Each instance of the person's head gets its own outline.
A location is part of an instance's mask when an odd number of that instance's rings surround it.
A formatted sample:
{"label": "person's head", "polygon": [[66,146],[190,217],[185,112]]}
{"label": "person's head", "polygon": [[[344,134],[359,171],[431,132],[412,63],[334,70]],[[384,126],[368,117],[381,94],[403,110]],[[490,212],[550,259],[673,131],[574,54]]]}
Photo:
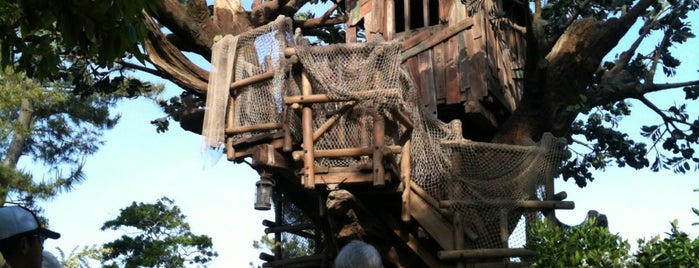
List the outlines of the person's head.
{"label": "person's head", "polygon": [[57,258],[51,253],[47,251],[43,251],[42,253],[43,257],[42,264],[41,268],[61,268],[61,265]]}
{"label": "person's head", "polygon": [[7,207],[0,207],[0,252],[12,268],[40,268],[42,261],[43,241],[47,238],[57,239],[61,234],[42,228],[38,219],[34,213],[25,208],[17,206],[9,206]]}
{"label": "person's head", "polygon": [[336,257],[334,263],[334,268],[352,268],[356,267],[373,268],[383,268],[381,257],[378,251],[371,245],[358,240],[353,240],[342,248]]}

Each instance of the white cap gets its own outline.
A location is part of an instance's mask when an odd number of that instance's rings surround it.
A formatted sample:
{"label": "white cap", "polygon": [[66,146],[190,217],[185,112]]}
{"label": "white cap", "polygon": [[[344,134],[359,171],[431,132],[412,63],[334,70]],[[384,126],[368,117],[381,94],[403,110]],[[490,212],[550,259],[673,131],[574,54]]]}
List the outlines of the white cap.
{"label": "white cap", "polygon": [[0,207],[0,240],[1,240],[18,235],[28,233],[26,234],[33,233],[38,234],[47,238],[58,239],[60,234],[41,227],[37,218],[31,211],[23,207],[17,206],[9,206],[7,207]]}

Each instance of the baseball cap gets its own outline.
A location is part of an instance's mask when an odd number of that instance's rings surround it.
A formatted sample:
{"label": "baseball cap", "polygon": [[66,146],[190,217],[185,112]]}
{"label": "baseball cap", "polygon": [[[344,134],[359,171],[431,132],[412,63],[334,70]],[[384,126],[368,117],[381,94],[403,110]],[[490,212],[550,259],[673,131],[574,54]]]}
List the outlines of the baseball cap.
{"label": "baseball cap", "polygon": [[41,227],[37,218],[36,215],[26,208],[18,206],[9,206],[5,207],[0,207],[0,240],[1,240],[21,234],[30,233],[38,234],[47,238],[57,239],[60,238],[60,234]]}

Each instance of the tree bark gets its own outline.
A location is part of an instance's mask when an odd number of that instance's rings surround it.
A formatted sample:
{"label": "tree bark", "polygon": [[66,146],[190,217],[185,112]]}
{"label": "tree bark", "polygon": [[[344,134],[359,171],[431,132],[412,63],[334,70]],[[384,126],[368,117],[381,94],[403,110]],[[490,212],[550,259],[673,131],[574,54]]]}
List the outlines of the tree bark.
{"label": "tree bark", "polygon": [[20,157],[21,157],[32,123],[34,110],[29,100],[23,99],[21,103],[20,113],[17,119],[15,130],[9,145],[3,164],[8,168],[15,169]]}
{"label": "tree bark", "polygon": [[[1,161],[4,168],[15,170],[18,162],[23,152],[26,141],[32,126],[34,110],[32,105],[28,99],[22,99],[20,110],[10,143],[4,159]],[[0,206],[4,205],[5,202],[10,189],[8,185],[0,185]]]}
{"label": "tree bark", "polygon": [[528,137],[538,141],[544,132],[549,132],[559,137],[569,137],[570,126],[579,112],[567,109],[580,100],[580,96],[585,94],[604,57],[614,48],[642,13],[652,4],[652,0],[641,0],[625,15],[618,19],[613,19],[603,22],[590,18],[580,20],[571,24],[543,58],[537,44],[545,43],[533,39],[539,36],[530,36],[528,43],[538,47],[528,49],[527,60],[525,70],[525,82],[523,96],[519,105],[512,115],[499,129],[492,141],[497,143],[516,144],[521,144],[524,137]]}

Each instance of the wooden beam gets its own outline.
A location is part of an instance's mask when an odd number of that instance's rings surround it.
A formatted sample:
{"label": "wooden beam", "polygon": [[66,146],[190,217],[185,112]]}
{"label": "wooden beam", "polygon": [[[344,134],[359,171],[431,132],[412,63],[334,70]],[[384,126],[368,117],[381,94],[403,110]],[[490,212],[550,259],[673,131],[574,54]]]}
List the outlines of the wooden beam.
{"label": "wooden beam", "polygon": [[345,105],[342,107],[337,111],[321,125],[318,129],[314,131],[313,135],[313,139],[314,143],[316,141],[324,134],[339,120],[341,116],[345,115],[356,103],[357,102],[353,102],[353,103]]}
{"label": "wooden beam", "polygon": [[513,200],[443,200],[439,202],[439,206],[443,208],[447,208],[454,205],[465,206],[479,206],[502,207],[508,207],[530,209],[575,209],[575,204],[571,201],[559,201],[547,200],[543,201],[533,200],[523,200],[519,201]]}
{"label": "wooden beam", "polygon": [[230,92],[232,93],[236,90],[242,87],[250,85],[256,83],[268,80],[273,78],[275,73],[275,70],[271,70],[266,72],[259,74],[246,78],[231,83],[230,88]]}
{"label": "wooden beam", "polygon": [[430,0],[424,0],[422,1],[423,21],[423,27],[428,27],[429,25],[429,4]]}
{"label": "wooden beam", "polygon": [[390,41],[394,39],[396,29],[395,20],[396,22],[395,5],[395,0],[386,0],[385,5],[385,16],[386,20],[385,27],[386,27],[385,34],[386,41]]}
{"label": "wooden beam", "polygon": [[377,112],[374,112],[373,117],[373,137],[374,135],[373,154],[372,158],[373,162],[374,182],[374,187],[383,187],[385,184],[384,178],[385,170],[383,163],[383,159],[385,146],[385,119],[382,115]]}
{"label": "wooden beam", "polygon": [[271,130],[280,129],[284,126],[280,123],[263,123],[265,124],[252,125],[248,126],[232,127],[227,127],[225,131],[226,135],[231,135],[241,133],[256,131],[266,131]]}
{"label": "wooden beam", "polygon": [[403,192],[401,197],[402,201],[401,218],[402,221],[407,223],[412,219],[410,213],[410,195],[412,191],[411,186],[412,182],[411,178],[410,153],[411,140],[407,140],[402,148],[400,164],[400,174],[402,182],[404,187]]}
{"label": "wooden beam", "polygon": [[[316,150],[314,152],[314,156],[318,158],[329,158],[350,157],[365,156],[372,155],[374,152],[373,148],[366,147],[364,148],[348,148],[338,149]],[[394,146],[384,146],[382,150],[383,154],[399,154],[402,150],[400,146],[392,145]],[[305,155],[305,151],[294,151],[292,154],[293,159],[297,161],[302,159]]]}
{"label": "wooden beam", "polygon": [[296,103],[303,104],[323,103],[332,102],[336,100],[331,100],[329,96],[325,94],[310,94],[312,95],[294,96],[284,97],[283,102],[285,103],[284,104],[288,105]]}
{"label": "wooden beam", "polygon": [[304,264],[303,268],[304,267],[320,267],[323,262],[328,258],[326,255],[321,253],[315,255],[298,257],[289,259],[285,259],[269,261],[267,263],[263,263],[261,267],[297,267],[296,265]]}
{"label": "wooden beam", "polygon": [[[454,247],[453,227],[451,223],[446,220],[438,210],[429,205],[420,195],[412,194],[410,196],[410,208],[411,215],[430,235],[443,249],[453,249]],[[413,189],[418,186],[413,185]]]}
{"label": "wooden beam", "polygon": [[[234,154],[234,158],[232,159],[237,159],[251,156],[255,151],[257,149],[254,147],[250,147],[248,148],[237,150]],[[272,146],[276,149],[278,149],[282,148],[283,144],[283,140],[281,139],[275,139],[267,143]]]}
{"label": "wooden beam", "polygon": [[252,151],[252,163],[251,163],[253,167],[273,167],[286,168],[290,166],[287,162],[283,155],[278,152],[273,145],[269,144],[263,144],[253,147],[256,149]]}
{"label": "wooden beam", "polygon": [[[229,93],[229,96],[226,115],[226,122],[225,126],[227,127],[231,127],[234,125],[235,107],[235,99],[232,94],[231,96]],[[233,141],[232,137],[229,136],[225,138],[226,146],[226,152],[227,158],[230,162],[234,159],[235,151],[233,147]]]}
{"label": "wooden beam", "polygon": [[271,226],[267,228],[264,229],[264,232],[267,234],[275,232],[291,232],[304,230],[313,229],[315,228],[313,224],[300,224],[302,225],[298,225],[286,226],[288,225],[280,226]]}
{"label": "wooden beam", "polygon": [[439,260],[446,261],[455,261],[469,259],[479,259],[496,258],[519,257],[534,257],[538,254],[534,251],[521,248],[492,248],[490,249],[478,249],[456,250],[452,250],[442,251],[438,252],[438,256]]}
{"label": "wooden beam", "polygon": [[378,215],[387,226],[392,229],[397,236],[402,238],[406,245],[416,254],[417,254],[428,267],[440,267],[439,262],[434,255],[421,245],[420,241],[404,227],[406,225],[402,225],[393,218],[387,213],[380,213]]}
{"label": "wooden beam", "polygon": [[[284,104],[288,105],[297,104],[295,103],[304,104],[324,103],[331,102],[356,101],[359,100],[372,100],[381,97],[385,98],[384,100],[390,99],[397,95],[401,94],[401,89],[397,88],[382,88],[384,89],[379,89],[359,91],[353,92],[354,98],[332,98],[326,94],[313,94],[298,96],[294,96],[284,97],[283,102]],[[385,94],[388,92],[388,95]]]}
{"label": "wooden beam", "polygon": [[331,172],[333,173],[321,174],[316,174],[315,179],[315,184],[321,185],[334,184],[350,184],[367,183],[365,184],[373,183],[374,178],[372,173],[360,172]]}
{"label": "wooden beam", "polygon": [[403,124],[406,128],[410,129],[414,129],[414,125],[412,121],[409,116],[404,113],[403,111],[396,109],[391,109],[390,112],[394,117],[396,119]]}
{"label": "wooden beam", "polygon": [[412,47],[407,49],[403,46],[403,52],[401,55],[401,61],[404,61],[411,57],[412,57],[440,43],[464,30],[473,26],[473,19],[467,18],[454,25],[447,27]]}
{"label": "wooden beam", "polygon": [[410,30],[413,25],[411,25],[410,20],[411,22],[411,17],[410,0],[403,0],[404,12],[403,17],[404,15],[404,22],[405,26],[404,28],[406,33]]}
{"label": "wooden beam", "polygon": [[[302,135],[303,141],[304,163],[304,170],[303,180],[305,188],[310,189],[315,189],[314,168],[314,159],[313,124],[313,114],[312,107],[309,103],[303,106],[302,113]],[[302,95],[307,96],[312,95],[312,87],[306,70],[304,69],[301,76],[302,88],[301,87]]]}

